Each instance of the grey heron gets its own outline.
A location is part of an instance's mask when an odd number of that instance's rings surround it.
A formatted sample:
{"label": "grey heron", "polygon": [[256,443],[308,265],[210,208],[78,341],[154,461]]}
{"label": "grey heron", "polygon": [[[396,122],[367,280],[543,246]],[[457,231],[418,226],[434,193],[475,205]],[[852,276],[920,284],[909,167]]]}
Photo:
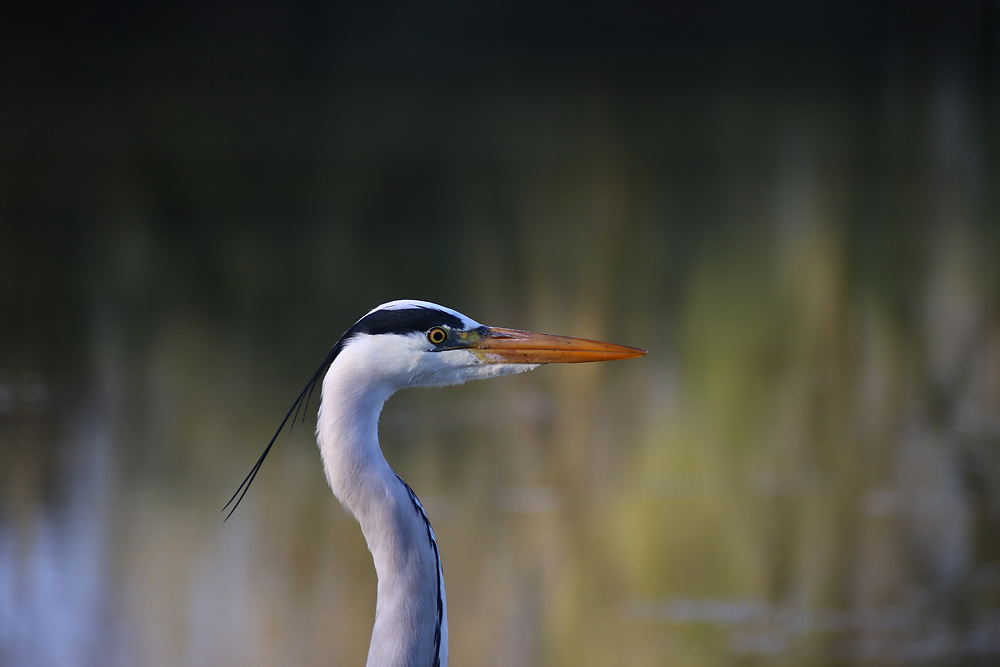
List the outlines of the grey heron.
{"label": "grey heron", "polygon": [[451,385],[527,371],[546,363],[585,362],[633,358],[647,354],[641,349],[604,342],[484,326],[454,310],[425,301],[399,300],[380,305],[366,314],[343,334],[294,402],[252,470],[223,509],[233,506],[227,518],[241,501],[277,437],[291,417],[293,424],[300,408],[308,409],[309,397],[323,373],[316,434],[327,480],[337,498],[359,523],[374,561],[378,581],[375,618],[367,662],[368,667],[447,667],[448,657],[447,607],[440,555],[432,525],[415,493],[386,462],[378,441],[378,420],[385,401],[395,392],[406,387]]}

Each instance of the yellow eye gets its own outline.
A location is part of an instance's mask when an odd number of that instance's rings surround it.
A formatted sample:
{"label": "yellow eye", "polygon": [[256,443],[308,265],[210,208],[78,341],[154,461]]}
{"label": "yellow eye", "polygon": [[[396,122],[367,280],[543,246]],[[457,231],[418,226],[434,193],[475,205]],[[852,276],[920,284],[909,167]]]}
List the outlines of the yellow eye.
{"label": "yellow eye", "polygon": [[447,331],[441,327],[434,327],[427,332],[427,337],[430,342],[435,345],[439,345],[445,342],[448,337]]}

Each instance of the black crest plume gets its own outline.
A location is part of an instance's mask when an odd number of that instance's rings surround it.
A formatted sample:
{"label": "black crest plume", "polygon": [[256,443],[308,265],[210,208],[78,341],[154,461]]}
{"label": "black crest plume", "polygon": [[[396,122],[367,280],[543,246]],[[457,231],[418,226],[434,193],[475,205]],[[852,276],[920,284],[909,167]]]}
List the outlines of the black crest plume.
{"label": "black crest plume", "polygon": [[259,471],[261,466],[286,423],[291,419],[290,430],[294,424],[301,408],[304,422],[309,402],[316,385],[343,347],[346,336],[339,340],[322,363],[309,380],[292,405],[261,455],[228,502],[224,506],[221,511],[225,512],[229,508],[225,521],[229,518],[240,504]]}

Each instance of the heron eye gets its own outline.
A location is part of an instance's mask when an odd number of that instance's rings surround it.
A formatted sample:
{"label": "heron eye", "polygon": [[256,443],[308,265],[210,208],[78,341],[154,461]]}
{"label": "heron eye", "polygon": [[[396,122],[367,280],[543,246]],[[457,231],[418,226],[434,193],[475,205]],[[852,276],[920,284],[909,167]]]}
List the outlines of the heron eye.
{"label": "heron eye", "polygon": [[427,337],[430,342],[435,345],[439,345],[445,342],[448,337],[447,331],[441,327],[434,327],[427,332]]}

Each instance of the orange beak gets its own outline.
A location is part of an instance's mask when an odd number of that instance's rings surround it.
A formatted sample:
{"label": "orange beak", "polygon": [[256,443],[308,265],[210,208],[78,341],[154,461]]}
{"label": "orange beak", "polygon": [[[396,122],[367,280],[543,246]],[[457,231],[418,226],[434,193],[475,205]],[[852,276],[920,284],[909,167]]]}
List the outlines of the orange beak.
{"label": "orange beak", "polygon": [[646,350],[607,342],[509,329],[487,327],[482,338],[471,343],[466,347],[486,363],[529,364],[594,362],[634,358],[646,355]]}

